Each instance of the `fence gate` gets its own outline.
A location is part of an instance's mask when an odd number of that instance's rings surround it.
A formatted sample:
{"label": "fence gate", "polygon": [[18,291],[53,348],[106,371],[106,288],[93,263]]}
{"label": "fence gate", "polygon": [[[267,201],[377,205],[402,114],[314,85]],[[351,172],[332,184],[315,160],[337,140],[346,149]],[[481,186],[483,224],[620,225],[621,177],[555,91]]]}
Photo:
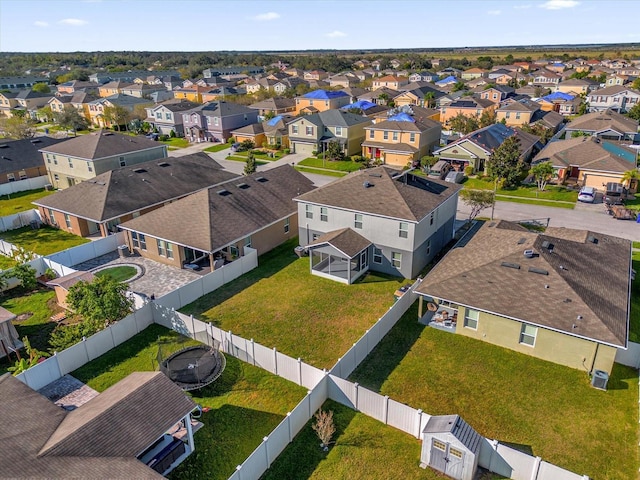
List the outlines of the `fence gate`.
{"label": "fence gate", "polygon": [[458,480],[462,478],[463,468],[464,452],[453,447],[448,443],[433,438],[432,441],[431,452],[429,464],[431,467],[453,478]]}

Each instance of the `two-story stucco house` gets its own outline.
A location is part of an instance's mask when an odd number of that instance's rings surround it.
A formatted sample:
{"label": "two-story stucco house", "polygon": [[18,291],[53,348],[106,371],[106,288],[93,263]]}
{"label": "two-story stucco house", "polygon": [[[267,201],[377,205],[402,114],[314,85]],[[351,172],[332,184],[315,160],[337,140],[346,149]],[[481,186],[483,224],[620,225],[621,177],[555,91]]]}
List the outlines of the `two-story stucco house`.
{"label": "two-story stucco house", "polygon": [[315,152],[321,152],[326,149],[328,142],[337,142],[341,144],[345,155],[354,155],[360,152],[362,142],[365,137],[365,127],[371,124],[371,119],[364,116],[337,110],[328,110],[310,115],[302,116],[288,124],[289,140],[291,148],[294,153],[303,153],[310,156]]}
{"label": "two-story stucco house", "polygon": [[172,99],[157,105],[146,108],[147,116],[147,122],[157,129],[162,134],[170,135],[172,131],[179,137],[184,137],[183,115],[182,112],[196,108],[200,105],[189,101]]}
{"label": "two-story stucco house", "polygon": [[296,114],[310,114],[333,109],[338,109],[350,103],[350,97],[347,93],[340,91],[330,91],[319,89],[295,98],[296,104]]}
{"label": "two-story stucco house", "polygon": [[253,124],[258,122],[258,112],[245,106],[229,102],[217,101],[195,107],[182,113],[185,136],[192,142],[213,141],[220,140],[225,141],[230,137],[232,131],[247,125]]}
{"label": "two-story stucco house", "polygon": [[453,228],[460,186],[452,183],[417,176],[409,171],[400,173],[396,170],[381,166],[352,173],[343,178],[297,197],[298,206],[299,240],[301,245],[307,247],[311,258],[311,273],[345,283],[352,283],[369,270],[413,279],[453,237]]}
{"label": "two-story stucco house", "polygon": [[167,146],[141,136],[135,137],[100,130],[73,138],[57,144],[40,149],[43,156],[50,182],[56,189],[64,189],[108,171],[118,168],[148,161],[167,157]]}
{"label": "two-story stucco house", "polygon": [[609,109],[622,113],[626,113],[631,108],[640,102],[640,91],[624,86],[613,86],[593,91],[587,97],[590,112],[601,111]]}

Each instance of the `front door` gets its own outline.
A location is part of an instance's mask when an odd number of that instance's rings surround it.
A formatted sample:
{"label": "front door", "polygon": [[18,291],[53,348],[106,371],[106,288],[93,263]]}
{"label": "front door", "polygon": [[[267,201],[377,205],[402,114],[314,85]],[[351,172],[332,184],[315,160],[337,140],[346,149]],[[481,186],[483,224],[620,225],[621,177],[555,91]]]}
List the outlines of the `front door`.
{"label": "front door", "polygon": [[461,479],[463,474],[464,460],[464,452],[450,445],[449,443],[443,442],[434,438],[432,440],[431,453],[429,465],[433,468],[457,480]]}

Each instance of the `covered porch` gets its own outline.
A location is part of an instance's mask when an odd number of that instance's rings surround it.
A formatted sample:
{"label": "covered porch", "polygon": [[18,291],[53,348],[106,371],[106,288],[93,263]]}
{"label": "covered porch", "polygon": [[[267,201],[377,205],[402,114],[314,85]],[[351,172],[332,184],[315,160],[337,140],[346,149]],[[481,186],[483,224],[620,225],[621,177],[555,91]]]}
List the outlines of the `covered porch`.
{"label": "covered porch", "polygon": [[458,317],[458,310],[457,306],[449,302],[421,295],[419,296],[418,319],[419,323],[441,330],[452,333],[456,332]]}
{"label": "covered porch", "polygon": [[369,269],[369,251],[372,244],[367,239],[350,229],[346,228],[330,232],[323,235],[307,247],[309,252],[311,274],[347,284],[352,284]]}

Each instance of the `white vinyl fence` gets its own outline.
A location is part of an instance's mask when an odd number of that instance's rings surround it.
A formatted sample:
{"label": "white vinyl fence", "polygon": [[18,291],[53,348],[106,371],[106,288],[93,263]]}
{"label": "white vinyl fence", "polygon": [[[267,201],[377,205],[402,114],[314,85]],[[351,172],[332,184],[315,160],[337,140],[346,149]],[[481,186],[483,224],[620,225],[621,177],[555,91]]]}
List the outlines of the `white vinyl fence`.
{"label": "white vinyl fence", "polygon": [[42,220],[38,211],[38,210],[33,209],[26,211],[2,217],[0,217],[0,232],[17,229],[26,226],[32,225],[32,221],[38,224],[42,223]]}
{"label": "white vinyl fence", "polygon": [[101,239],[77,246],[47,256],[47,258],[59,264],[70,267],[106,254],[114,251],[125,242],[126,237],[123,231],[116,234],[107,236]]}
{"label": "white vinyl fence", "polygon": [[10,195],[13,193],[43,188],[50,183],[47,175],[43,176],[37,177],[11,182],[6,183],[0,185],[0,196],[6,195]]}
{"label": "white vinyl fence", "polygon": [[53,355],[42,362],[15,377],[35,390],[39,389],[82,366],[127,340],[153,323],[153,310],[151,305],[147,305],[103,330],[64,350]]}

